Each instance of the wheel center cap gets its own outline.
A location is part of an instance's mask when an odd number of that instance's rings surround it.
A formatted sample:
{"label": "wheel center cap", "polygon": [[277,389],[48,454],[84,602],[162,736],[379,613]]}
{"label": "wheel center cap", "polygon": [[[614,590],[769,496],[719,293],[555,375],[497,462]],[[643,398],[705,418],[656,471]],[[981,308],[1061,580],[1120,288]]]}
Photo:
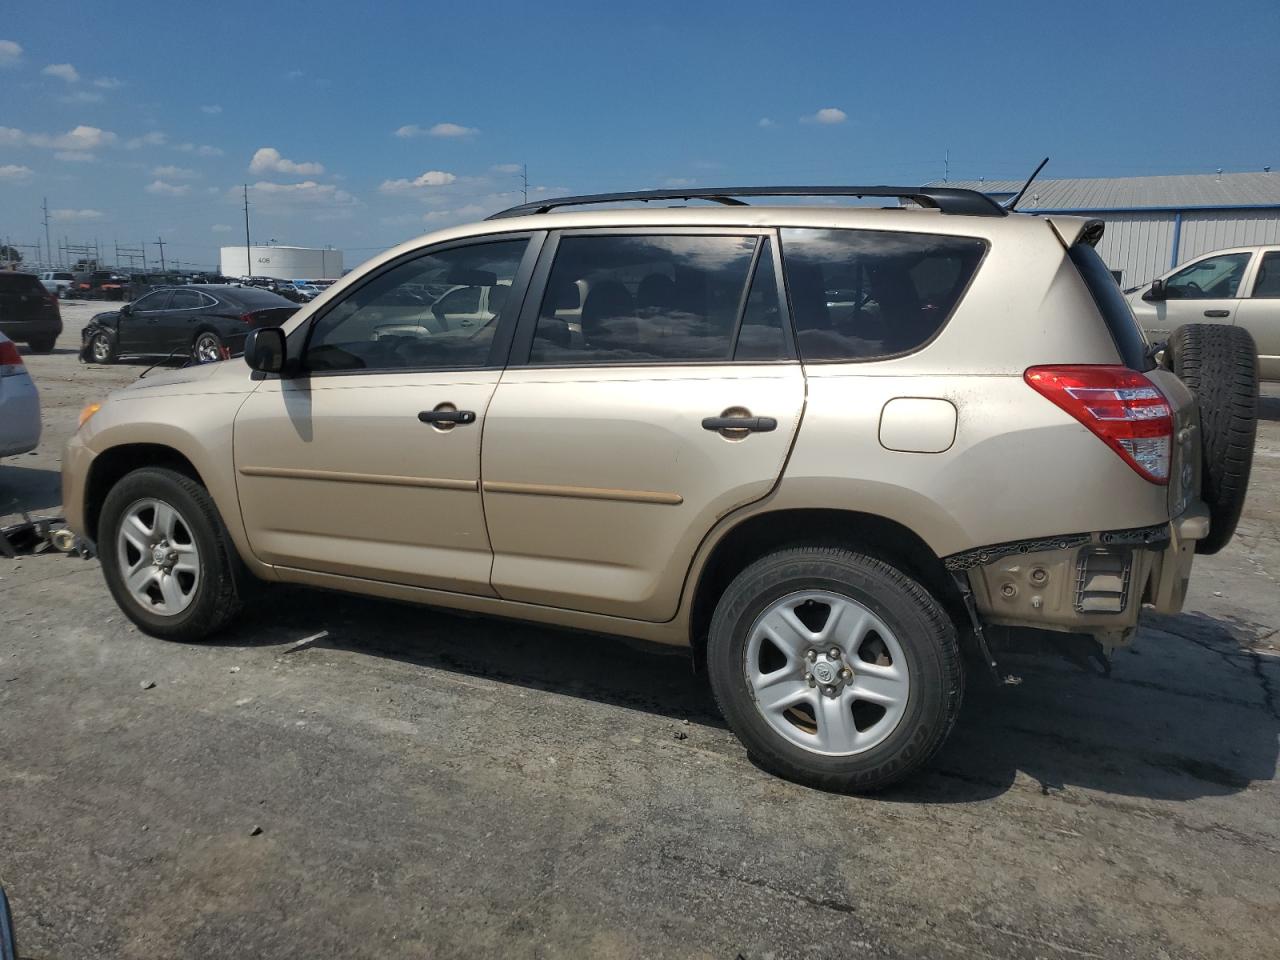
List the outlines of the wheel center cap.
{"label": "wheel center cap", "polygon": [[836,666],[830,662],[825,660],[819,660],[812,665],[811,672],[815,679],[820,683],[826,685],[832,684],[838,678],[838,672]]}
{"label": "wheel center cap", "polygon": [[167,549],[162,545],[157,545],[152,548],[153,560],[154,565],[159,566],[164,566],[167,562]]}

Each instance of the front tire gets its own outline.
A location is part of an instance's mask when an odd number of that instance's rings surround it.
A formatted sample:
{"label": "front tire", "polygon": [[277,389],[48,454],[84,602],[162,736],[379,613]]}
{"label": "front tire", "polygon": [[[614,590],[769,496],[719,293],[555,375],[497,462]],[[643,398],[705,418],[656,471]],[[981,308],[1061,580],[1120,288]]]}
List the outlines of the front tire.
{"label": "front tire", "polygon": [[90,354],[95,364],[113,364],[117,358],[117,352],[115,343],[109,334],[104,331],[100,331],[92,336],[90,340]]}
{"label": "front tire", "polygon": [[149,467],[133,471],[117,483],[107,495],[102,508],[98,531],[99,555],[107,584],[120,609],[144,632],[166,640],[197,641],[208,638],[227,625],[241,609],[245,571],[208,492],[193,479],[167,468]]}
{"label": "front tire", "polygon": [[903,779],[930,759],[945,740],[958,716],[963,692],[962,664],[955,626],[934,597],[917,582],[880,560],[837,547],[783,549],[759,559],[736,577],[722,595],[712,619],[707,652],[709,679],[717,702],[730,727],[761,766],[785,778],[822,789],[870,793]]}

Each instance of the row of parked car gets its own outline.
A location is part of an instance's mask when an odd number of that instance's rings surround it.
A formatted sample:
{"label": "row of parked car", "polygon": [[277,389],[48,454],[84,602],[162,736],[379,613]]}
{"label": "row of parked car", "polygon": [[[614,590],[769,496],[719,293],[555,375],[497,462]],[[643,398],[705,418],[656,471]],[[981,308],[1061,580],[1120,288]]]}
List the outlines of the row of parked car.
{"label": "row of parked car", "polygon": [[334,280],[297,279],[293,280],[268,277],[251,277],[231,278],[215,274],[193,273],[165,273],[123,274],[109,270],[86,271],[46,271],[37,275],[44,288],[58,298],[130,300],[157,286],[177,286],[195,284],[237,285],[263,288],[297,303],[311,302]]}

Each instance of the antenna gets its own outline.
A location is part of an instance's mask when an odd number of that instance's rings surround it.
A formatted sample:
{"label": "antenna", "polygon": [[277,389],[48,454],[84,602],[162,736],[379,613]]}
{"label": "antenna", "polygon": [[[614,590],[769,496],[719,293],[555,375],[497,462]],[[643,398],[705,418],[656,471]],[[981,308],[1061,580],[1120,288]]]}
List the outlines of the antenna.
{"label": "antenna", "polygon": [[1008,211],[1013,211],[1026,193],[1032,183],[1041,171],[1049,161],[1049,157],[1047,155],[1036,168],[1017,194],[1004,208]]}

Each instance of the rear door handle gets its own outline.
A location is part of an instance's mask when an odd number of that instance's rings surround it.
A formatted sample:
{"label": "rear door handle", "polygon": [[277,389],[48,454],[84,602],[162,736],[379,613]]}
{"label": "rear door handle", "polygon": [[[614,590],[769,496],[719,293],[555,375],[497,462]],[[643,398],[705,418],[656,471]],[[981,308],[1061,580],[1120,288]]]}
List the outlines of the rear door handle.
{"label": "rear door handle", "polygon": [[1204,316],[1212,318],[1225,318],[1230,316],[1230,311],[1223,309],[1210,309],[1204,311]]}
{"label": "rear door handle", "polygon": [[770,417],[729,417],[719,416],[704,418],[701,422],[702,428],[709,431],[742,430],[750,432],[770,432],[777,429],[777,419]]}
{"label": "rear door handle", "polygon": [[429,410],[418,413],[418,419],[424,423],[436,423],[469,424],[474,423],[476,419],[475,411],[465,410]]}

